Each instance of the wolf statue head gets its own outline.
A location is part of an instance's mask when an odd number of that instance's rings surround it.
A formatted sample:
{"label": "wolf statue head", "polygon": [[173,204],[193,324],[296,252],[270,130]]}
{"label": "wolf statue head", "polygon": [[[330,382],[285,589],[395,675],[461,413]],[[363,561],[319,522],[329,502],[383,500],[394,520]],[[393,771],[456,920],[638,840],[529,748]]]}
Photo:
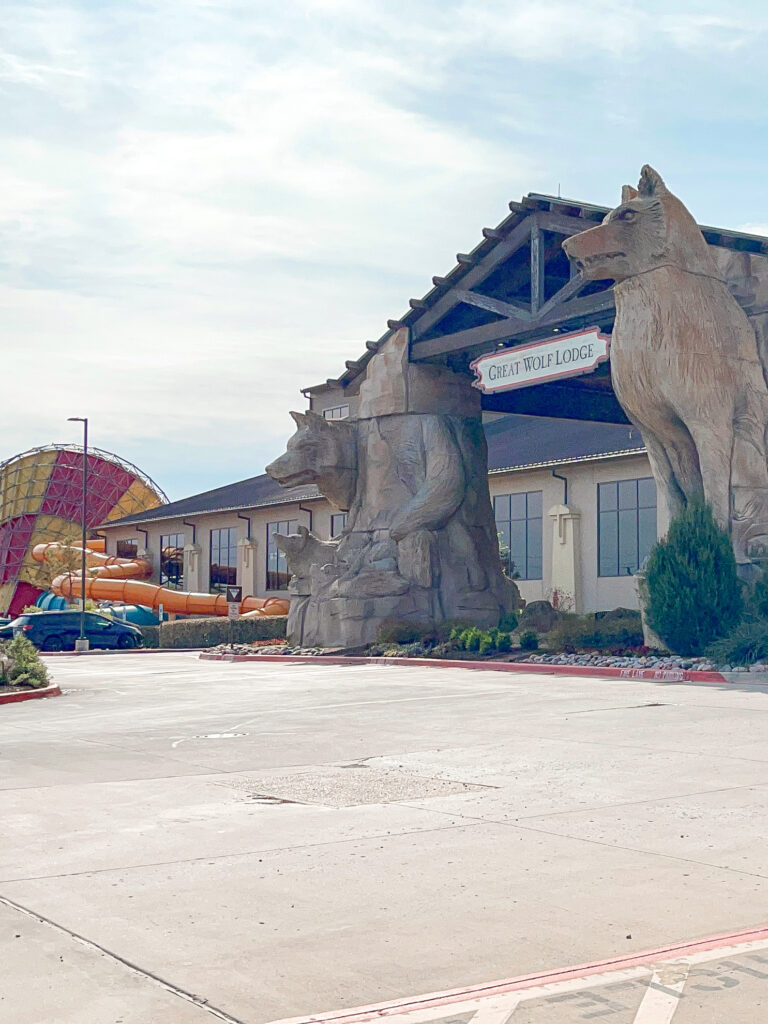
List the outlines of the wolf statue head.
{"label": "wolf statue head", "polygon": [[637,190],[625,184],[622,189],[621,204],[607,215],[600,225],[568,238],[563,243],[564,250],[586,280],[613,280],[618,283],[662,266],[671,266],[712,277],[719,277],[708,247],[694,219],[684,205],[669,191],[660,175],[648,164],[642,170]]}
{"label": "wolf statue head", "polygon": [[266,467],[267,473],[283,486],[296,486],[314,483],[334,506],[345,511],[350,508],[354,497],[357,477],[357,452],[356,429],[354,422],[325,419],[321,414],[310,411],[305,413],[295,412],[290,413],[297,427],[296,433],[289,439],[285,453]]}

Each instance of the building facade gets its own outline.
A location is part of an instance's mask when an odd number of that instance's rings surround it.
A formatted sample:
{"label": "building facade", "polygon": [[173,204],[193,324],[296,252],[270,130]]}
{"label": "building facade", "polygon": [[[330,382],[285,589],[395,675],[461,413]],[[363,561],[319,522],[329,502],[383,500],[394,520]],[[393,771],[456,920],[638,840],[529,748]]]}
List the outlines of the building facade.
{"label": "building facade", "polygon": [[[657,508],[650,466],[637,431],[629,426],[522,415],[490,414],[485,425],[489,454],[489,483],[502,559],[526,601],[550,599],[576,611],[638,606],[632,576],[645,559],[655,538],[666,529],[665,511]],[[242,586],[244,595],[279,596],[287,590],[289,576],[284,558],[272,539],[273,534],[295,532],[299,524],[313,530],[321,539],[333,539],[343,530],[346,518],[311,486],[283,490],[267,476],[259,476],[102,525],[109,554],[147,557],[154,566],[153,581],[174,589],[215,593],[232,583]],[[331,406],[333,416],[346,415],[346,410]]]}

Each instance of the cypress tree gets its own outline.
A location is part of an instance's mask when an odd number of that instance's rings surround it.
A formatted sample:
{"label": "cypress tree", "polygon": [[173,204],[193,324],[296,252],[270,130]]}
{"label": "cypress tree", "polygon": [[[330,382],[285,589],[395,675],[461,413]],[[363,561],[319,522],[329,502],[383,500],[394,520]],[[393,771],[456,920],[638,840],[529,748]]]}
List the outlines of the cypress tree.
{"label": "cypress tree", "polygon": [[683,655],[697,655],[710,643],[729,632],[740,620],[743,608],[742,594],[730,538],[718,525],[709,506],[700,501],[689,504],[672,522],[666,538],[658,542],[651,551],[646,572],[648,595],[647,619],[650,626],[673,652]]}

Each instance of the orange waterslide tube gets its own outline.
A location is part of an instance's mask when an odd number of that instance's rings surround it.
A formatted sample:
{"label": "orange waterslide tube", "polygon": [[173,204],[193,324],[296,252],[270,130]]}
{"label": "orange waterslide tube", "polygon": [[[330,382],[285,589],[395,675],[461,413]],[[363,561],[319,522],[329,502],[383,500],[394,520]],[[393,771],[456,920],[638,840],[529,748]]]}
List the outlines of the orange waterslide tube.
{"label": "orange waterslide tube", "polygon": [[[146,559],[129,559],[109,556],[86,545],[86,565],[93,575],[99,578],[126,579],[132,579],[152,576],[152,564]],[[39,562],[46,561],[50,554],[74,554],[81,556],[83,550],[81,546],[73,545],[66,545],[59,542],[39,543],[33,548],[32,557]]]}
{"label": "orange waterslide tube", "polygon": [[[226,616],[228,612],[226,596],[173,590],[135,578],[152,575],[152,564],[146,559],[125,559],[86,549],[86,563],[91,573],[85,580],[85,597],[93,599],[143,605],[157,611],[161,604],[166,612],[177,614]],[[250,595],[241,602],[240,613],[255,616],[288,614],[290,600],[279,598],[259,598]],[[79,598],[81,594],[81,576],[70,572],[58,576],[51,582],[51,590],[59,596]],[[32,553],[34,560],[44,562],[47,554],[56,551],[82,553],[82,547],[52,542],[35,546]]]}
{"label": "orange waterslide tube", "polygon": [[[85,577],[85,597],[93,599],[143,605],[157,611],[161,604],[166,612],[190,615],[206,615],[227,616],[228,606],[225,595],[216,595],[173,590],[140,580],[125,580]],[[285,615],[289,611],[289,600],[277,598],[260,598],[249,596],[240,603],[240,614],[253,613],[260,615]],[[81,594],[81,577],[67,572],[55,578],[50,585],[53,592],[61,596],[79,598]]]}

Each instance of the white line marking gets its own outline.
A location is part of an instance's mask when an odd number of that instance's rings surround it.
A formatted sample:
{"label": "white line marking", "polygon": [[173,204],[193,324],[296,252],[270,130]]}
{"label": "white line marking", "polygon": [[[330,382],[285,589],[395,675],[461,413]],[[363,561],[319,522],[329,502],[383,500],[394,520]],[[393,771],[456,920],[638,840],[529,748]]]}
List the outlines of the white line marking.
{"label": "white line marking", "polygon": [[480,1008],[472,1019],[470,1024],[507,1024],[515,1010],[522,1000],[520,995],[508,995],[502,999],[490,1000]]}
{"label": "white line marking", "polygon": [[633,1024],[671,1024],[679,1004],[691,964],[685,960],[660,964],[655,968],[652,979],[646,991]]}

